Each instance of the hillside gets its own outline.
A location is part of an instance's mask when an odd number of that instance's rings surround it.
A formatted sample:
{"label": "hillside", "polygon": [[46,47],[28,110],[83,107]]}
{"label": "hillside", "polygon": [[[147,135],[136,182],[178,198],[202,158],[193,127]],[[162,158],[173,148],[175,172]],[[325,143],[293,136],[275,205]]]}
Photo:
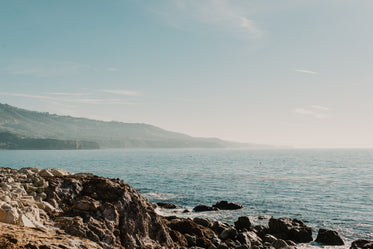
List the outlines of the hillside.
{"label": "hillside", "polygon": [[18,108],[5,104],[0,104],[0,129],[28,137],[37,138],[46,138],[51,139],[89,141],[98,143],[101,148],[218,148],[241,147],[265,148],[267,146],[244,144],[224,141],[216,138],[197,138],[182,134],[168,131],[162,129],[151,125],[138,123],[125,123],[112,121],[110,122],[87,119],[88,118],[77,118],[69,116],[59,116],[59,115],[26,110]]}
{"label": "hillside", "polygon": [[31,150],[29,149],[36,150],[59,150],[63,149],[65,150],[74,149],[99,149],[98,143],[94,142],[81,141],[73,140],[62,140],[52,139],[32,138],[21,136],[10,132],[4,131],[5,132],[0,131],[0,149],[16,149]]}

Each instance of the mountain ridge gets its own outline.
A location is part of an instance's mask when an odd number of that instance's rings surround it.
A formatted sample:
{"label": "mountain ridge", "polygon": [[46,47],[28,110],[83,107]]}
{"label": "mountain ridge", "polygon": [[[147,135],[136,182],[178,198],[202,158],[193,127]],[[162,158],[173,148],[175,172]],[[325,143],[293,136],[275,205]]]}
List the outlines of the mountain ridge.
{"label": "mountain ridge", "polygon": [[149,124],[141,123],[127,123],[116,121],[102,121],[79,117],[65,116],[43,112],[32,111],[0,103],[0,130],[7,131],[32,138],[70,140],[90,141],[98,143],[101,148],[236,148],[240,147],[251,148],[267,148],[272,146],[241,143],[226,141],[216,138],[204,138],[194,137],[181,133],[166,130]]}

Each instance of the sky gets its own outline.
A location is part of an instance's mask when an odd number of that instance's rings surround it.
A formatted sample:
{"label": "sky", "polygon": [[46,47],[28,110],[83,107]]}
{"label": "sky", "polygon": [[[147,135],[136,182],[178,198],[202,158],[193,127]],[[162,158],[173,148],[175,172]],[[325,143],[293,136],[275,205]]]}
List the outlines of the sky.
{"label": "sky", "polygon": [[151,124],[165,129],[199,137],[216,137],[232,141],[276,145],[285,145],[303,148],[373,148],[373,1],[369,0],[202,0],[159,0],[155,1],[137,0],[66,0],[62,1],[26,0],[1,0],[0,5],[0,102],[26,109],[101,120]]}

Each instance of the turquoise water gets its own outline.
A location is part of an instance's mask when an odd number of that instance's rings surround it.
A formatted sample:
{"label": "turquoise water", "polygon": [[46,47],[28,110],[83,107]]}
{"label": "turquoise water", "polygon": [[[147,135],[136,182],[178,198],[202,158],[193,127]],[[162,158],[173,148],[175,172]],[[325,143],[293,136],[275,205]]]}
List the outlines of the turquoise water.
{"label": "turquoise water", "polygon": [[221,199],[243,204],[245,208],[238,211],[206,212],[198,215],[226,221],[232,223],[238,216],[249,215],[254,219],[260,215],[268,216],[297,218],[305,221],[316,230],[321,227],[335,229],[348,241],[359,238],[373,239],[373,150],[208,150],[90,150],[86,151],[0,151],[0,166],[16,168],[27,167],[52,168],[62,168],[72,172],[89,172],[108,177],[121,178],[138,190],[152,201],[168,201],[189,209],[199,204],[210,205]]}

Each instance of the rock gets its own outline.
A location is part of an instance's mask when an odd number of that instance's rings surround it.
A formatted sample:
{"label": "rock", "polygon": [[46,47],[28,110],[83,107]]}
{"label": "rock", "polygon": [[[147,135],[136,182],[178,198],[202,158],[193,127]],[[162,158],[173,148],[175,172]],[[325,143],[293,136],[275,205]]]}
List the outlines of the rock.
{"label": "rock", "polygon": [[216,234],[220,234],[223,230],[230,227],[229,224],[218,221],[214,221],[212,226],[211,228]]}
{"label": "rock", "polygon": [[196,217],[192,220],[196,223],[208,228],[211,228],[213,224],[209,219],[205,218],[202,218]]}
{"label": "rock", "polygon": [[210,249],[217,249],[217,247],[213,244],[209,244],[211,245],[207,248]]}
{"label": "rock", "polygon": [[254,226],[252,230],[256,233],[259,237],[264,238],[265,235],[269,233],[269,227],[262,225],[258,225]]}
{"label": "rock", "polygon": [[296,246],[296,243],[294,241],[290,240],[286,240],[286,243],[290,246]]}
{"label": "rock", "polygon": [[373,249],[373,241],[368,240],[364,239],[360,239],[353,241],[351,245],[350,249]]}
{"label": "rock", "polygon": [[59,177],[71,175],[72,173],[69,172],[65,170],[61,169],[57,169],[53,168],[54,169],[50,169],[52,174],[55,176]]}
{"label": "rock", "polygon": [[268,234],[266,234],[263,239],[264,242],[268,242],[272,244],[273,242],[277,240],[277,238],[272,235]]}
{"label": "rock", "polygon": [[236,239],[238,234],[236,229],[232,227],[230,227],[225,229],[220,233],[219,238],[221,238],[223,240],[232,239]]}
{"label": "rock", "polygon": [[213,207],[217,208],[221,210],[232,210],[241,209],[244,207],[240,204],[233,203],[226,201],[220,201],[213,205]]}
{"label": "rock", "polygon": [[239,233],[237,239],[243,244],[248,244],[247,240],[248,241],[249,241],[252,247],[254,246],[258,246],[261,247],[263,243],[262,244],[262,240],[255,232],[251,231],[249,231],[245,232]]}
{"label": "rock", "polygon": [[313,240],[312,235],[312,229],[304,224],[302,221],[296,219],[284,218],[274,219],[276,218],[271,218],[269,221],[269,228],[270,234],[271,234],[280,239],[287,240],[291,240],[298,243],[305,243],[309,242]]}
{"label": "rock", "polygon": [[204,205],[199,205],[195,207],[194,206],[193,211],[197,212],[210,211],[218,211],[219,209],[215,207],[212,207]]}
{"label": "rock", "polygon": [[187,241],[188,245],[188,247],[196,246],[196,240],[197,242],[196,237],[197,236],[193,235],[186,234],[184,235]]}
{"label": "rock", "polygon": [[54,176],[50,170],[48,169],[44,169],[40,171],[39,174],[40,176],[45,177],[52,177]]}
{"label": "rock", "polygon": [[168,225],[170,228],[179,232],[182,234],[187,234],[196,236],[196,245],[202,247],[207,248],[212,242],[211,240],[214,236],[214,232],[210,229],[196,223],[188,219],[181,218],[179,219],[175,219],[170,221]]}
{"label": "rock", "polygon": [[159,207],[167,209],[175,209],[180,208],[180,207],[172,203],[158,202],[157,205]]}
{"label": "rock", "polygon": [[217,249],[229,249],[229,248],[226,243],[222,242],[224,243],[219,244],[217,247]]}
{"label": "rock", "polygon": [[245,230],[250,230],[252,225],[250,220],[249,217],[245,216],[240,216],[242,217],[238,217],[238,220],[234,222],[234,224],[237,230],[242,230],[247,229]]}
{"label": "rock", "polygon": [[344,243],[342,239],[338,234],[336,231],[331,230],[323,228],[320,228],[318,232],[318,233],[317,237],[315,241],[324,245],[344,245]]}
{"label": "rock", "polygon": [[52,230],[48,230],[25,227],[10,224],[0,223],[0,248],[7,249],[25,248],[32,249],[54,249],[61,248],[88,249],[86,248],[95,249],[102,249],[102,247],[96,243],[90,240],[83,238],[74,237],[65,233],[62,231],[56,232]]}
{"label": "rock", "polygon": [[243,245],[245,245],[249,247],[249,248],[251,247],[251,243],[250,238],[246,233],[246,232],[242,233],[239,233],[237,236],[237,240]]}
{"label": "rock", "polygon": [[274,241],[271,243],[271,247],[272,246],[276,249],[284,248],[288,247],[288,245],[285,241],[281,239],[278,239]]}

